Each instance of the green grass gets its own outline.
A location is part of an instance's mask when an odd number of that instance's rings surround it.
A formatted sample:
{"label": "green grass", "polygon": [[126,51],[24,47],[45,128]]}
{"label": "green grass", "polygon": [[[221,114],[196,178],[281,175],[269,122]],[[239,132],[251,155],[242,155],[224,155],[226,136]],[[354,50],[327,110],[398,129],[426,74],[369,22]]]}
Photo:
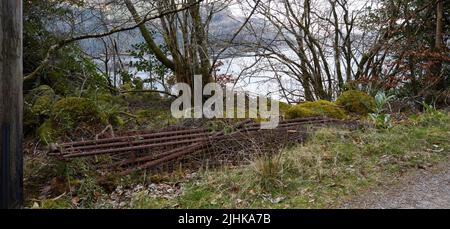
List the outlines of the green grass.
{"label": "green grass", "polygon": [[152,200],[147,196],[141,196],[136,201],[150,205],[140,204],[142,208],[151,207],[166,208],[237,208],[323,208],[336,206],[342,201],[369,188],[379,184],[393,182],[396,178],[409,170],[431,166],[446,159],[450,151],[450,118],[448,114],[428,118],[426,114],[396,125],[392,128],[387,130],[367,129],[352,131],[336,128],[325,128],[318,131],[303,145],[299,145],[285,150],[278,155],[270,158],[258,158],[249,165],[231,168],[223,168],[213,171],[205,171],[194,181],[188,182],[182,195],[175,199],[169,200]]}
{"label": "green grass", "polygon": [[[130,208],[325,208],[338,206],[341,202],[367,189],[378,185],[393,182],[400,176],[410,170],[431,166],[447,159],[450,152],[450,113],[434,112],[413,117],[396,124],[390,129],[381,130],[369,128],[352,131],[342,128],[322,128],[309,137],[306,143],[288,148],[276,155],[256,158],[247,164],[236,167],[224,167],[213,170],[200,171],[196,177],[187,181],[180,176],[165,177],[163,182],[172,183],[182,183],[182,191],[180,195],[172,197],[151,195],[145,190],[131,191],[121,201],[125,203],[119,207]],[[42,200],[41,207],[78,207],[109,208],[118,207],[111,204],[111,196],[102,192],[92,179],[88,180],[79,181],[82,185],[72,192],[83,200],[80,206],[72,205],[70,197],[64,196],[52,202]],[[118,184],[128,187],[147,181],[143,175],[136,177],[122,177]],[[93,198],[91,193],[101,193],[99,197]],[[69,174],[73,171],[67,169],[60,174]]]}

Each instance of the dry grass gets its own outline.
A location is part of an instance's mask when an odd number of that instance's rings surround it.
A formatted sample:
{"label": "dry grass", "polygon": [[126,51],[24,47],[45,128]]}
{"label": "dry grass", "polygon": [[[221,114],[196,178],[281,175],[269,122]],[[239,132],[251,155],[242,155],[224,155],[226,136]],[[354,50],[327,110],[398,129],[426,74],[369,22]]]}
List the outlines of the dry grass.
{"label": "dry grass", "polygon": [[[366,129],[351,131],[339,128],[323,128],[316,131],[305,144],[292,146],[278,153],[262,154],[245,165],[202,171],[193,179],[185,180],[178,178],[165,180],[173,186],[180,186],[176,196],[156,195],[147,195],[145,189],[135,193],[130,192],[128,199],[121,199],[125,204],[118,207],[153,208],[324,208],[338,206],[340,202],[368,188],[383,183],[389,183],[410,170],[429,167],[447,158],[450,153],[450,115],[446,113],[433,113],[410,118],[388,130]],[[84,207],[115,207],[114,204],[104,204],[112,199],[106,195],[102,195],[98,200]],[[146,179],[139,177],[133,180],[125,179],[128,187],[132,187]],[[83,190],[84,195],[90,195],[88,190]],[[88,201],[88,196],[79,196]]]}

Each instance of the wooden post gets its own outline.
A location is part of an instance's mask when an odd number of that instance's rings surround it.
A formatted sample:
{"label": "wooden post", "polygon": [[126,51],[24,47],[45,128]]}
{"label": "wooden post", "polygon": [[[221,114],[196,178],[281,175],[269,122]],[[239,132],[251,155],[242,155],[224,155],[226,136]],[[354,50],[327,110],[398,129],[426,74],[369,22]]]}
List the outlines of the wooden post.
{"label": "wooden post", "polygon": [[22,123],[22,113],[23,103],[22,86],[23,78],[22,55],[22,0],[1,0],[0,3],[0,208],[21,208],[23,203],[23,176]]}

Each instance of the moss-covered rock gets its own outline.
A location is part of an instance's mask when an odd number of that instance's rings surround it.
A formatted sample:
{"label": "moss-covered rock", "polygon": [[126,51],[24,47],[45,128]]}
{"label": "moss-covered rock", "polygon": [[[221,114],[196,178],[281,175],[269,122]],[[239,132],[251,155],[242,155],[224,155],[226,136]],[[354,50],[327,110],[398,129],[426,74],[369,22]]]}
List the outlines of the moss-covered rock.
{"label": "moss-covered rock", "polygon": [[301,118],[310,117],[323,116],[332,118],[343,119],[346,117],[346,113],[344,109],[341,108],[335,104],[331,102],[323,100],[320,100],[312,102],[305,102],[291,107],[287,110],[286,114],[286,118],[290,119],[295,118]]}
{"label": "moss-covered rock", "polygon": [[284,102],[279,102],[279,110],[282,114],[286,114],[288,110],[293,106],[289,104]]}
{"label": "moss-covered rock", "polygon": [[341,106],[348,111],[351,112],[363,115],[367,114],[373,110],[375,105],[375,101],[373,97],[364,92],[356,90],[350,90],[342,93],[338,98],[336,102],[337,105]]}
{"label": "moss-covered rock", "polygon": [[295,106],[291,108],[286,112],[286,118],[291,119],[293,118],[308,117],[320,116],[320,115],[310,109],[299,106]]}
{"label": "moss-covered rock", "polygon": [[99,110],[95,103],[90,100],[86,98],[72,97],[68,97],[58,100],[53,106],[51,112],[51,121],[60,128],[67,130],[73,129],[82,122],[89,125],[97,125],[101,123],[105,123],[106,118]]}
{"label": "moss-covered rock", "polygon": [[31,111],[33,115],[44,116],[48,116],[50,112],[51,107],[54,101],[54,97],[50,95],[44,95],[37,98],[36,99],[33,104],[31,108]]}
{"label": "moss-covered rock", "polygon": [[133,86],[134,85],[130,82],[126,82],[128,83],[125,83],[120,86],[121,90],[126,91],[130,91],[134,89]]}

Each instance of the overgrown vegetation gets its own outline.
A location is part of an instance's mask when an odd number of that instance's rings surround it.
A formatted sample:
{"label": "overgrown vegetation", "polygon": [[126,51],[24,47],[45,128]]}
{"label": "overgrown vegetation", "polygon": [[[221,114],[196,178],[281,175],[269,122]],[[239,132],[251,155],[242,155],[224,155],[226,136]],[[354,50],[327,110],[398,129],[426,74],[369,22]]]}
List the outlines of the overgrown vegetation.
{"label": "overgrown vegetation", "polygon": [[225,168],[220,171],[205,171],[196,181],[188,183],[183,195],[174,200],[163,201],[159,200],[150,201],[145,196],[142,201],[161,204],[156,206],[151,204],[144,207],[168,207],[175,206],[184,208],[312,208],[333,207],[346,196],[353,195],[367,188],[383,182],[389,182],[392,178],[400,175],[411,169],[429,167],[447,157],[450,152],[450,133],[449,116],[441,113],[433,118],[434,124],[429,123],[427,114],[405,121],[389,130],[380,130],[376,131],[369,129],[352,132],[342,129],[328,128],[322,129],[314,134],[306,144],[287,149],[271,159],[256,159],[253,165],[234,168]]}
{"label": "overgrown vegetation", "polygon": [[[231,19],[229,31],[238,31],[235,35],[213,30],[217,17],[227,25],[223,11],[229,9],[230,1],[203,1],[176,12],[152,16],[153,21],[141,21],[145,12],[163,12],[181,8],[175,2],[155,1],[154,5],[138,1],[109,2],[74,0],[42,0],[38,1],[24,1],[24,52],[23,59],[24,81],[24,126],[26,157],[25,182],[28,206],[42,208],[175,208],[326,207],[335,206],[342,198],[397,176],[412,168],[425,168],[447,157],[450,150],[450,115],[440,110],[450,103],[450,87],[448,47],[448,1],[401,0],[375,1],[376,8],[340,0],[324,2],[283,0],[281,5],[270,1],[236,2],[243,9],[253,9],[247,18]],[[354,119],[367,124],[367,128],[354,131],[338,128],[323,128],[311,135],[305,145],[297,145],[269,155],[260,155],[241,165],[193,173],[182,169],[172,174],[134,174],[125,178],[102,174],[94,167],[98,162],[112,160],[106,156],[99,156],[94,159],[63,162],[44,156],[46,147],[52,143],[92,138],[137,129],[159,129],[182,122],[189,126],[201,126],[211,130],[229,132],[229,122],[243,121],[238,119],[188,120],[175,120],[170,114],[170,105],[174,98],[170,91],[174,83],[185,83],[192,86],[195,74],[202,75],[203,84],[214,81],[225,87],[229,84],[260,82],[257,88],[266,88],[261,94],[281,96],[280,110],[284,118],[289,119],[321,116],[344,120]],[[391,102],[403,103],[402,111],[423,109],[423,114],[392,113]],[[235,64],[221,62],[234,58],[242,72],[234,72]],[[285,10],[284,20],[274,20]],[[125,25],[138,27],[139,31],[128,29]],[[142,39],[127,42],[136,36]],[[233,117],[238,117],[235,107]],[[247,102],[245,113],[249,114]],[[107,127],[111,132],[103,133]]]}
{"label": "overgrown vegetation", "polygon": [[[86,165],[84,161],[75,161],[68,164],[48,165],[29,169],[28,180],[39,178],[43,180],[58,176],[66,186],[70,183],[71,191],[61,191],[52,194],[49,203],[48,197],[41,200],[29,200],[29,205],[37,207],[63,208],[68,207],[137,208],[309,208],[335,207],[346,198],[381,183],[391,182],[411,169],[428,168],[448,157],[450,152],[450,113],[431,109],[421,115],[410,117],[397,123],[390,129],[375,129],[369,128],[352,131],[341,128],[333,127],[318,129],[304,144],[290,147],[272,156],[260,156],[249,162],[236,167],[225,167],[212,170],[208,169],[194,173],[181,171],[168,175],[154,175],[132,176],[100,182],[95,179],[96,175]],[[59,186],[49,181],[48,185],[54,189]]]}

